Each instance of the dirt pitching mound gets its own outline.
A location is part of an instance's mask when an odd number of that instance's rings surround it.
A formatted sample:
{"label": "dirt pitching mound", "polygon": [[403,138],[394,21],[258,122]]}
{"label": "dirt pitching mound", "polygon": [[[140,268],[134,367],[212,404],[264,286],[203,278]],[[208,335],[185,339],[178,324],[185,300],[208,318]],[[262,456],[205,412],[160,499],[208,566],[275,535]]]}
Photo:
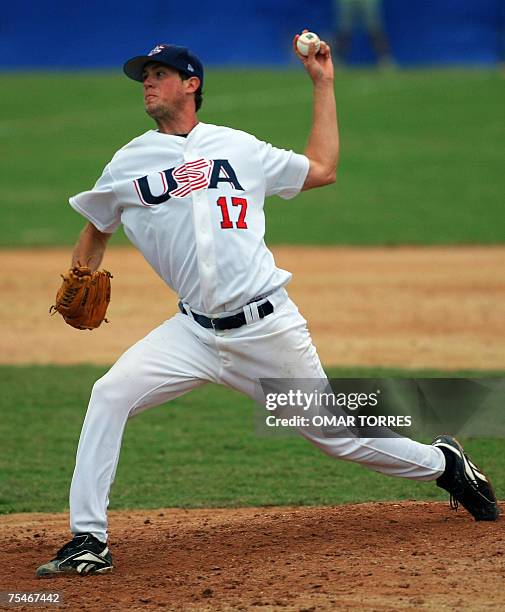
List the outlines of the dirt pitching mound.
{"label": "dirt pitching mound", "polygon": [[446,503],[401,502],[351,505],[334,507],[220,509],[191,510],[171,509],[148,511],[110,512],[110,539],[115,567],[113,573],[101,576],[67,576],[44,580],[33,578],[36,567],[50,558],[68,537],[68,515],[22,514],[1,517],[0,528],[3,544],[0,555],[1,591],[60,592],[64,609],[75,610],[337,610],[401,610],[406,609],[497,610],[505,607],[503,583],[505,572],[505,522],[477,523],[464,511],[452,512]]}

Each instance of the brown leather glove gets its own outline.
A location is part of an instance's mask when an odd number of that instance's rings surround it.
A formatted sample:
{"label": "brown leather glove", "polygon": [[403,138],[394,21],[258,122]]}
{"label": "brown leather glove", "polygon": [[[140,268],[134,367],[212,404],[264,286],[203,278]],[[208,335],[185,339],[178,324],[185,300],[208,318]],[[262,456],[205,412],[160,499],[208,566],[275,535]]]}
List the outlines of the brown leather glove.
{"label": "brown leather glove", "polygon": [[106,311],[110,300],[112,275],[106,270],[91,272],[90,267],[77,265],[70,269],[66,274],[62,275],[63,282],[56,296],[56,302],[50,309],[49,313],[59,312],[63,317],[66,323],[77,329],[93,329],[99,327],[102,321],[109,322],[105,318]]}

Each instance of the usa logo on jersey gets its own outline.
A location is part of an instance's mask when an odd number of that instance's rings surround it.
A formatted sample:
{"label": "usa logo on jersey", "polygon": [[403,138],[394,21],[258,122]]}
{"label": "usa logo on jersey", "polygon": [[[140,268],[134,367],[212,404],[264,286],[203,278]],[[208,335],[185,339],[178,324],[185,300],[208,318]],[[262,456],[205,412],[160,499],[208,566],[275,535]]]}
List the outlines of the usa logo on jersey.
{"label": "usa logo on jersey", "polygon": [[229,161],[224,159],[210,160],[202,158],[157,173],[153,175],[148,175],[134,180],[134,185],[141,204],[145,206],[152,206],[161,204],[173,198],[184,198],[190,195],[192,191],[196,191],[204,189],[217,189],[220,183],[227,182],[236,190],[244,190],[239,182],[236,174]]}
{"label": "usa logo on jersey", "polygon": [[186,163],[176,168],[172,172],[172,176],[177,182],[179,186],[169,192],[171,197],[179,198],[183,198],[189,195],[193,191],[197,191],[208,187],[211,172],[213,164],[213,160],[206,160],[202,158],[198,160]]}

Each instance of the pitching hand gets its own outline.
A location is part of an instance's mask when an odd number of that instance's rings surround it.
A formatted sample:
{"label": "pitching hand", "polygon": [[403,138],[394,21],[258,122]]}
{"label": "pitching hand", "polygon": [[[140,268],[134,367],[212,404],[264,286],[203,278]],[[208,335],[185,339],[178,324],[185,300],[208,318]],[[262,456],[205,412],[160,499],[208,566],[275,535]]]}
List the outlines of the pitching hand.
{"label": "pitching hand", "polygon": [[[315,43],[310,43],[307,57],[299,53],[296,43],[300,35],[296,34],[293,40],[293,48],[295,53],[303,64],[314,84],[326,80],[333,81],[334,77],[334,70],[329,45],[323,41],[321,41],[319,53],[316,54],[316,50]],[[305,29],[302,33],[309,31]]]}

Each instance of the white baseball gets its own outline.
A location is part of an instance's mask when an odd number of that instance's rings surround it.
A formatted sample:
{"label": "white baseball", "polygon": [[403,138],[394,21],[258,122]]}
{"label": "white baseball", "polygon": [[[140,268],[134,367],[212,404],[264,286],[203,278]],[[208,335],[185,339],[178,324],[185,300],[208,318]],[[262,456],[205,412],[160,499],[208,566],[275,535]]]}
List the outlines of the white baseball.
{"label": "white baseball", "polygon": [[296,43],[299,53],[305,56],[308,56],[310,43],[315,43],[316,47],[316,53],[319,53],[321,43],[320,39],[318,35],[312,32],[305,32],[299,36]]}

